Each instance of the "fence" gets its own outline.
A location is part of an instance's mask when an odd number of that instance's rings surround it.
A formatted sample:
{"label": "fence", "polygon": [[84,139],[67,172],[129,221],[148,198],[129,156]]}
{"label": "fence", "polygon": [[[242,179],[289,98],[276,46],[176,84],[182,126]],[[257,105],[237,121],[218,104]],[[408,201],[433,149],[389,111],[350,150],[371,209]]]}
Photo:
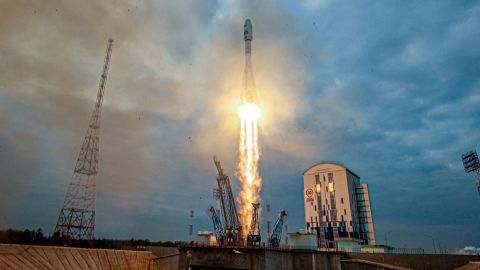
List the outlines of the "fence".
{"label": "fence", "polygon": [[252,246],[248,246],[243,243],[220,243],[204,241],[193,241],[181,243],[183,246],[194,247],[201,247],[224,248],[253,248],[257,249],[280,250],[305,250],[327,252],[336,252],[359,253],[376,253],[399,254],[425,254],[424,249],[420,248],[396,248],[388,246],[370,246],[358,247],[318,249],[314,247],[310,246],[297,246],[293,247],[288,245],[281,245],[280,247],[274,248],[269,244],[264,242],[260,245]]}
{"label": "fence", "polygon": [[402,254],[425,254],[425,253],[424,249],[420,248],[398,248],[382,246],[368,246],[367,247],[363,247],[341,248],[337,250],[340,251],[350,253],[371,253]]}

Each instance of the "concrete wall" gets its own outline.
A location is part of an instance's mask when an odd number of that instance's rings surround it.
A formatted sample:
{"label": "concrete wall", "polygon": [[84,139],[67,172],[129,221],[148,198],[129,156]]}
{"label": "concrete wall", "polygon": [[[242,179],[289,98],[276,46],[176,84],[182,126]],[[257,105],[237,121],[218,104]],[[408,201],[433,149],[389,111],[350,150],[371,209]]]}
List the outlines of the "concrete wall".
{"label": "concrete wall", "polygon": [[219,248],[183,247],[180,250],[179,265],[179,270],[186,269],[187,261],[187,251],[191,257],[190,262],[193,269],[207,269],[204,267],[209,267],[213,269],[238,269],[261,270],[282,270],[301,269],[330,270],[341,270],[341,265],[340,260],[342,255],[339,253],[324,253],[304,251],[283,250],[273,250],[238,248]]}
{"label": "concrete wall", "polygon": [[350,259],[346,260],[342,260],[341,263],[342,270],[411,270],[410,268],[406,268],[397,266],[389,265],[375,262],[362,260],[360,259]]}
{"label": "concrete wall", "polygon": [[480,261],[480,255],[458,255],[436,254],[379,254],[357,253],[348,253],[345,255],[347,259],[359,259],[393,265],[412,269],[425,270],[450,270],[466,264],[470,261]]}
{"label": "concrete wall", "polygon": [[326,270],[341,270],[341,265],[340,260],[342,255],[338,253],[326,253],[302,251],[271,251],[266,251],[264,260],[265,262],[265,268],[258,268],[256,269],[275,270],[303,269]]}
{"label": "concrete wall", "polygon": [[[193,247],[185,248],[180,248],[179,263],[179,270],[187,269],[188,265],[188,261],[190,261],[190,266],[194,269],[204,269],[204,267],[215,269],[248,269],[247,254],[243,253],[236,253],[237,249],[229,248],[213,248]],[[187,258],[187,251],[190,255],[188,256],[191,258]]]}

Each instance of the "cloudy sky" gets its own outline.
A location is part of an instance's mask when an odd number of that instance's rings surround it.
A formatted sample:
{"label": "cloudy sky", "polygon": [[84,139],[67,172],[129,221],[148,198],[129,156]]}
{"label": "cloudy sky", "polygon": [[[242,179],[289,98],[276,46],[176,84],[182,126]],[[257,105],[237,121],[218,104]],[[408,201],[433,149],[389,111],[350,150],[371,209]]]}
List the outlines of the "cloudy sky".
{"label": "cloudy sky", "polygon": [[221,159],[236,189],[238,185],[233,173],[237,159],[238,119],[236,114],[243,71],[243,21],[252,18],[254,30],[253,65],[263,112],[261,122],[261,173],[264,179],[262,199],[271,204],[274,212],[286,207],[290,232],[303,228],[303,194],[302,172],[314,163],[328,160],[343,163],[370,185],[377,239],[399,247],[421,247],[432,249],[431,236],[445,248],[480,245],[480,201],[472,176],[463,172],[460,156],[463,152],[480,147],[480,4],[472,1],[284,1],[17,1],[0,0],[0,228],[43,228],[48,234],[53,231],[94,103],[108,37],[115,39],[102,116],[100,151],[100,172],[97,178],[96,236],[115,238],[148,238],[152,240],[187,240],[189,209],[195,210],[195,230],[212,230],[205,210],[211,203],[216,171],[211,158],[215,154]]}

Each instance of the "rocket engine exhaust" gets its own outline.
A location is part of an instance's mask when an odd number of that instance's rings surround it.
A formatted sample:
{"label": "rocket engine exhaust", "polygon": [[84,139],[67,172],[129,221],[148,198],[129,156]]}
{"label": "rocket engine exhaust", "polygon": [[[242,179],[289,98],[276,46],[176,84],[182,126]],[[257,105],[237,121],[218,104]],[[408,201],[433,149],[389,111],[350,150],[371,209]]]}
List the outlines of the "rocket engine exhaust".
{"label": "rocket engine exhaust", "polygon": [[253,31],[251,21],[247,19],[244,25],[245,57],[245,65],[243,83],[241,94],[241,102],[238,111],[241,125],[240,130],[239,155],[239,161],[237,167],[237,176],[241,183],[241,189],[238,196],[240,204],[240,219],[241,223],[244,227],[243,231],[245,239],[248,232],[248,225],[251,222],[253,209],[251,204],[260,202],[260,193],[262,180],[258,170],[258,163],[260,155],[260,150],[258,140],[258,121],[261,111],[257,104],[257,95],[254,80],[253,71],[251,63],[251,43],[253,39]]}

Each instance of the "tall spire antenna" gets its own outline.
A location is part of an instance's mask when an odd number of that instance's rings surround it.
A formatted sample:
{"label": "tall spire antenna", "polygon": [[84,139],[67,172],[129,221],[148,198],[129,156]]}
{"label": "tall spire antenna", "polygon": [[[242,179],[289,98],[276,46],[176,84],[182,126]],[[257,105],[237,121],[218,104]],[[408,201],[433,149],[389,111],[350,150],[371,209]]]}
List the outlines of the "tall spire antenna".
{"label": "tall spire antenna", "polygon": [[54,235],[63,239],[64,245],[67,245],[74,241],[78,244],[82,241],[87,241],[90,247],[93,247],[94,243],[95,211],[95,202],[96,198],[95,191],[95,178],[98,172],[99,146],[99,135],[101,108],[103,100],[110,60],[112,51],[113,39],[109,38],[108,44],[98,91],[96,102],[76,164],[74,170],[72,178],[64,202],[63,207],[60,212],[55,229]]}

